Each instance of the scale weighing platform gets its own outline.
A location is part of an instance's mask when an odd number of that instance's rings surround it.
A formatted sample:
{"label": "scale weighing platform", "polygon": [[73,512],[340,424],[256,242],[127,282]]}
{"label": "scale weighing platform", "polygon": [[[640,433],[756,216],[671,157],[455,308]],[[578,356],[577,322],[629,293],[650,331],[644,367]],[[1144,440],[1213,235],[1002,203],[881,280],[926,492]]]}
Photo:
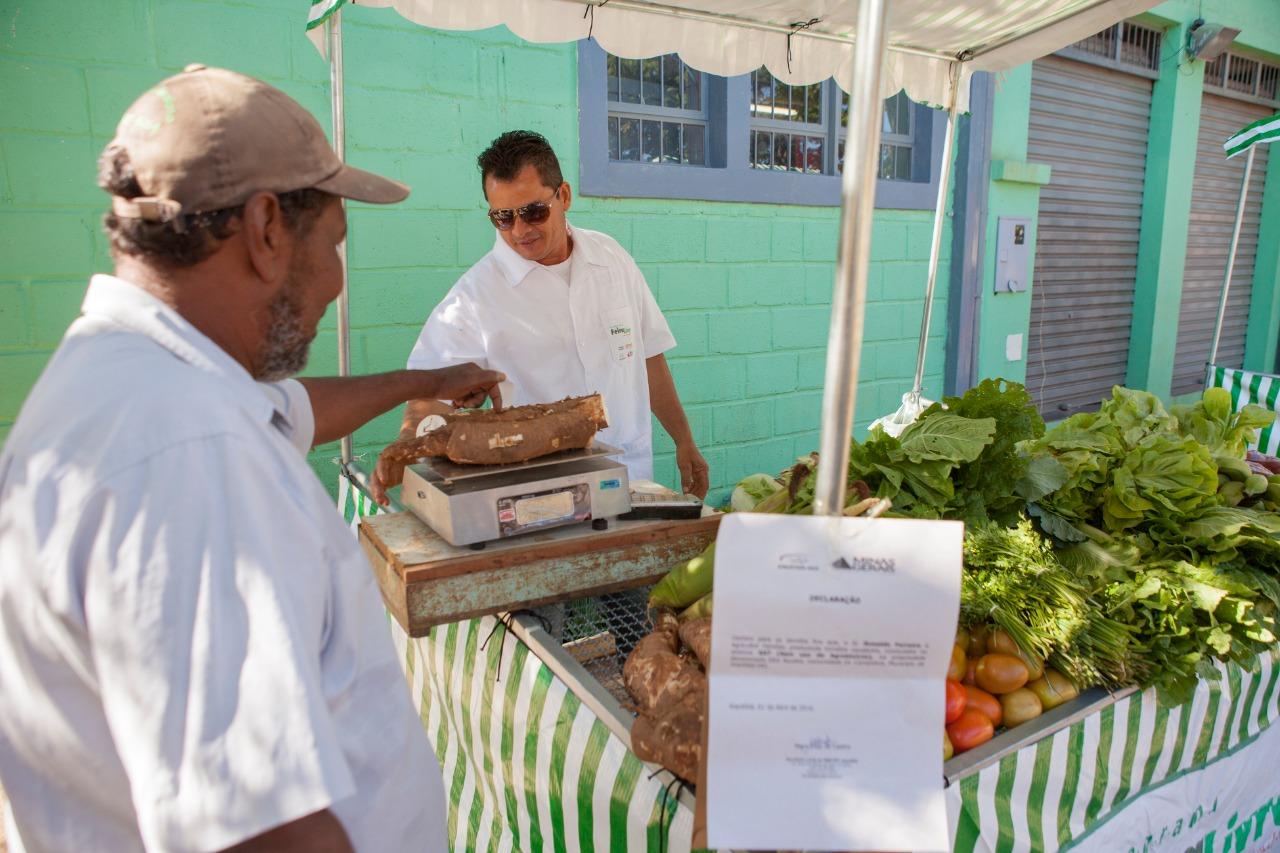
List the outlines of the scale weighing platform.
{"label": "scale weighing platform", "polygon": [[612,457],[622,455],[619,449],[595,441],[589,448],[558,453],[521,463],[491,466],[460,465],[443,458],[429,459],[405,468],[401,502],[452,546],[483,547],[483,543],[587,521],[602,530],[608,526],[608,521],[629,512],[632,507],[626,466]]}

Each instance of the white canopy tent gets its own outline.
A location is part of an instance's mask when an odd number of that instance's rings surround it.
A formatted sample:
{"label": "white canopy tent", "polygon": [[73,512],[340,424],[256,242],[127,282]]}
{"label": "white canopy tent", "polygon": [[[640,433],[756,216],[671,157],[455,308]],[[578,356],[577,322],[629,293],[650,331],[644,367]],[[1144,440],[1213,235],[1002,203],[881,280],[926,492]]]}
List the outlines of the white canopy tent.
{"label": "white canopy tent", "polygon": [[[914,395],[919,396],[952,156],[956,113],[967,108],[969,77],[976,71],[1001,71],[1050,53],[1156,5],[1159,0],[671,0],[661,3],[650,0],[360,0],[362,6],[392,7],[408,20],[437,29],[468,30],[504,25],[528,42],[565,42],[594,37],[606,51],[629,59],[675,53],[697,70],[720,75],[739,75],[764,66],[786,84],[807,84],[834,77],[851,96],[842,196],[842,207],[825,384],[814,513],[838,515],[843,509],[859,365],[880,135],[880,102],[903,89],[914,100],[949,109],[950,121],[943,154]],[[344,153],[340,11],[347,0],[313,0],[308,28],[331,63],[335,148]],[[349,334],[345,291],[339,303],[339,368],[347,371]],[[349,439],[343,446],[343,463],[351,460]]]}

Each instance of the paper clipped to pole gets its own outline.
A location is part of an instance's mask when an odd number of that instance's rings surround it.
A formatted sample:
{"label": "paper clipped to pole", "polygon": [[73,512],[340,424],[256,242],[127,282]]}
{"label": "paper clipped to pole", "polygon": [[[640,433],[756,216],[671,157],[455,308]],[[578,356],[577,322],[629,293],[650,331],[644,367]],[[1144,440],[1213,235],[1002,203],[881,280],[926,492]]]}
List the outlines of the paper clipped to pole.
{"label": "paper clipped to pole", "polygon": [[942,851],[950,849],[943,785],[944,678],[954,642],[959,603],[963,526],[960,522],[789,516],[735,512],[722,522],[717,540],[707,751],[706,803],[708,842],[713,848]]}

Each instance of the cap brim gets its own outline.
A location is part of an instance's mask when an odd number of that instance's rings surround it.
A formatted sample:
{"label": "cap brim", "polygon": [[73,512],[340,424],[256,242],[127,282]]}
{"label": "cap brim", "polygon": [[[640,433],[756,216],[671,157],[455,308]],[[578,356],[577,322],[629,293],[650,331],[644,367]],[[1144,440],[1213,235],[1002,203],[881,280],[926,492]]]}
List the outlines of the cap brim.
{"label": "cap brim", "polygon": [[404,200],[410,194],[410,188],[404,184],[345,164],[340,170],[330,177],[316,184],[315,188],[347,199],[376,204],[393,204]]}

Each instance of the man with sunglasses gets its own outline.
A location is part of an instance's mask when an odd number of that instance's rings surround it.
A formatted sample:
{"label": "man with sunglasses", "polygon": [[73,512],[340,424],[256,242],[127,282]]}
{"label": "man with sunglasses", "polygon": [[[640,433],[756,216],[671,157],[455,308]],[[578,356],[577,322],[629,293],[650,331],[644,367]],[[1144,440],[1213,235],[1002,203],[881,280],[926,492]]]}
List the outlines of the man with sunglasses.
{"label": "man with sunglasses", "polygon": [[[604,397],[610,424],[600,439],[621,449],[632,480],[652,480],[651,412],[672,437],[683,491],[704,497],[708,489],[708,466],[695,444],[664,355],[676,343],[637,265],[616,240],[599,232],[571,227],[566,216],[573,198],[551,145],[540,134],[513,130],[498,137],[478,158],[489,217],[497,232],[493,249],[465,273],[430,315],[409,359],[410,368],[437,368],[470,361],[506,374],[513,388],[504,392],[505,402],[518,405],[598,392]],[[407,406],[401,437],[413,437],[421,420],[437,411],[432,401],[413,401]],[[375,494],[385,500],[385,488],[401,481],[402,469],[381,459],[375,477]]]}

